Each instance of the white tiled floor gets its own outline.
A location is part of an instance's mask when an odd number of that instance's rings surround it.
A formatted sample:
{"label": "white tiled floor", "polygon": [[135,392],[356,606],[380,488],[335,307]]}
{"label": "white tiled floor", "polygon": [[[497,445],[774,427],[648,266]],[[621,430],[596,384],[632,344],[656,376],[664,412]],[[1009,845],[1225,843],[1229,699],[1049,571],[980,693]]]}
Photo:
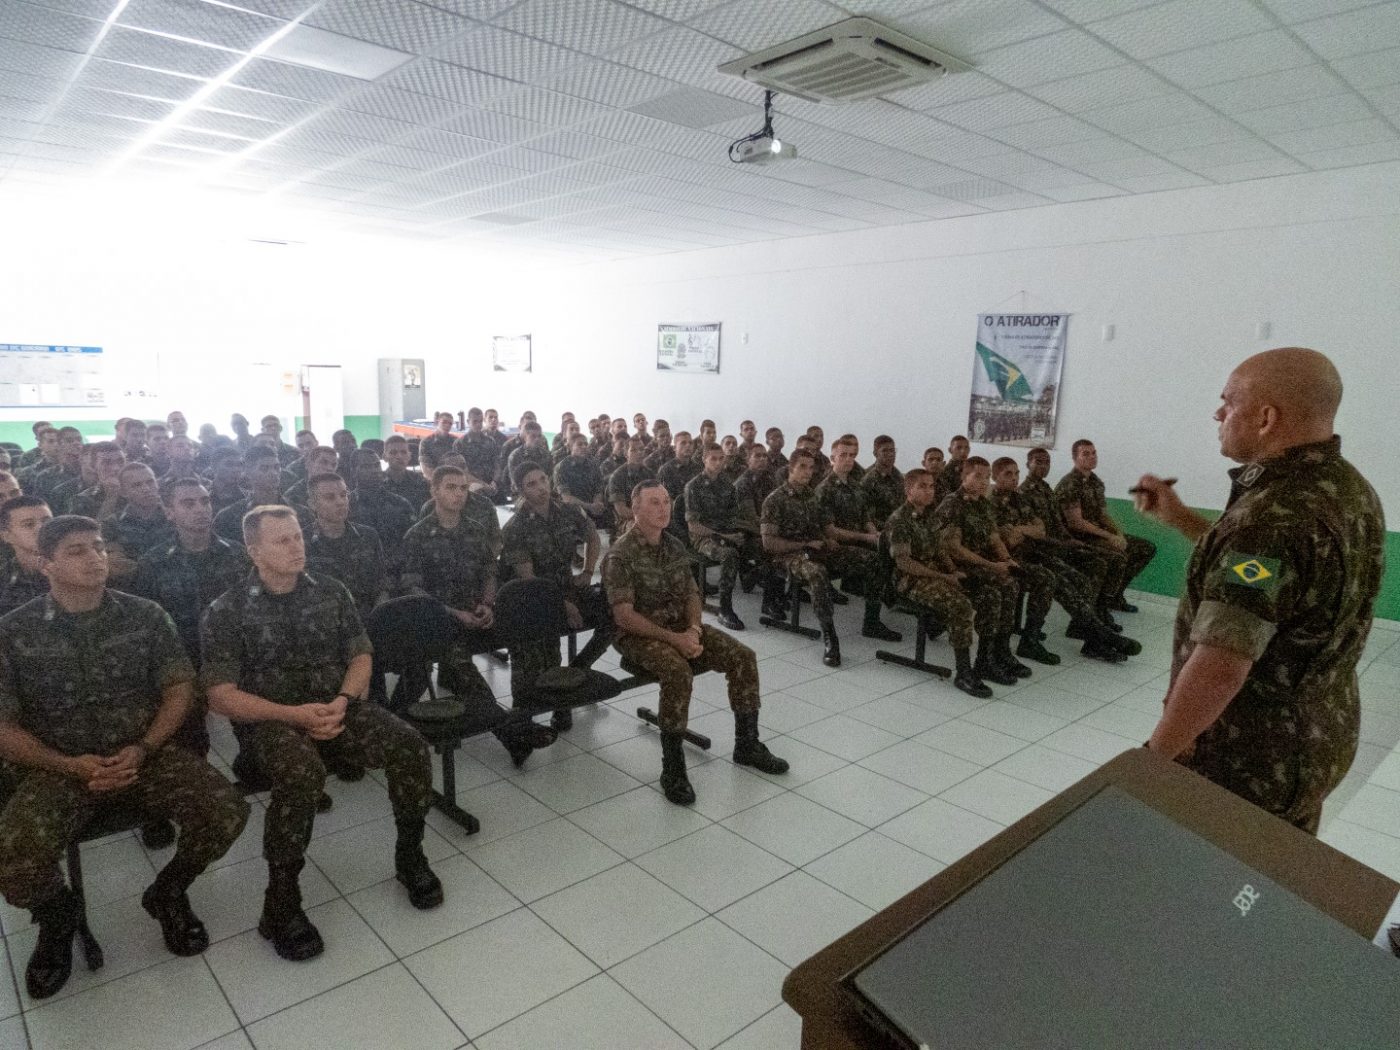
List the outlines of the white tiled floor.
{"label": "white tiled floor", "polygon": [[[1144,596],[1140,613],[1122,618],[1145,654],[1115,668],[1082,661],[1055,621],[1050,644],[1065,660],[987,701],[971,700],[942,681],[874,660],[876,644],[858,637],[858,605],[839,608],[845,666],[835,673],[821,666],[819,644],[759,627],[752,595],[738,608],[753,625],[740,636],[759,654],[765,738],[794,767],[787,777],[764,776],[732,764],[732,722],[719,676],[698,679],[691,723],[715,739],[712,752],[687,752],[699,803],[690,810],[669,806],[655,788],[660,764],[656,732],[633,716],[639,703],[655,707],[655,686],[579,714],[567,737],[517,770],[491,737],[470,741],[458,758],[458,801],[483,822],[474,837],[434,813],[426,849],[446,887],[446,904],[432,912],[415,912],[392,875],[393,826],[380,778],[329,785],[337,805],[318,820],[303,883],[306,904],[329,944],[325,957],[306,965],[281,962],[254,930],[266,873],[260,854],[262,802],[236,848],[194,888],[193,901],[216,941],[202,958],[174,960],[139,904],[139,894],[166,855],[148,853],[128,834],[86,849],[92,922],[106,949],[107,966],[93,974],[79,966],[62,996],[33,1005],[20,989],[34,934],[26,914],[0,906],[0,1047],[207,1050],[423,1047],[427,1050],[551,1050],[555,1048],[785,1050],[798,1046],[798,1019],[780,1000],[781,982],[792,965],[920,884],[984,840],[1151,732],[1165,687],[1173,605]],[[1396,879],[1400,869],[1400,631],[1384,623],[1376,628],[1362,668],[1363,742],[1349,778],[1328,803],[1322,838]],[[488,677],[504,693],[509,677],[493,666]],[[218,732],[215,748],[230,758],[228,733]],[[930,658],[950,662],[946,645],[937,643]]]}

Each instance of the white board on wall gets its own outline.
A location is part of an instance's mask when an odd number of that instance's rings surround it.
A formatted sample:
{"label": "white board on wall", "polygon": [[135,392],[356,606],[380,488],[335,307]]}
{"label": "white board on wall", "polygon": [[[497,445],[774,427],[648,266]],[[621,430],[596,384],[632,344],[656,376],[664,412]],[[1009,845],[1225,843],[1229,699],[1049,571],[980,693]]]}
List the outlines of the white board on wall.
{"label": "white board on wall", "polygon": [[46,408],[63,407],[100,407],[107,403],[105,360],[102,347],[28,344],[0,344],[0,407]]}

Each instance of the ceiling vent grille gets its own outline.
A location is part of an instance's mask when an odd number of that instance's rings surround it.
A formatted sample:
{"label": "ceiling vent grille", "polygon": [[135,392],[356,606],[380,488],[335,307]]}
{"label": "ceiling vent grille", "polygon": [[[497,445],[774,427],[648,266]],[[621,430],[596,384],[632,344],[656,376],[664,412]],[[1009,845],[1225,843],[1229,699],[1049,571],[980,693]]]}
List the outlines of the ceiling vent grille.
{"label": "ceiling vent grille", "polygon": [[739,76],[780,93],[822,103],[846,102],[885,95],[937,79],[947,73],[966,71],[971,66],[873,20],[859,16],[718,66],[721,73]]}

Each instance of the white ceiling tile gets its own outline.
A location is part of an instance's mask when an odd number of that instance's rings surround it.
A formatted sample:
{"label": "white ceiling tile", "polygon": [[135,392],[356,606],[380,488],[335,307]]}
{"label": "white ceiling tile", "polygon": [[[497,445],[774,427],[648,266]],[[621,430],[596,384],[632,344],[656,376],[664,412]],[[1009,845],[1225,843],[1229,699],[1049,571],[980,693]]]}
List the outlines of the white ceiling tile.
{"label": "white ceiling tile", "polygon": [[306,17],[305,24],[412,54],[423,54],[476,27],[475,23],[435,7],[406,0],[328,0]]}
{"label": "white ceiling tile", "polygon": [[630,107],[631,111],[651,118],[695,128],[705,128],[748,115],[753,122],[753,131],[762,125],[761,111],[755,112],[753,107],[733,98],[692,88],[680,88],[669,93],[640,104]]}
{"label": "white ceiling tile", "polygon": [[1325,59],[1336,59],[1400,46],[1400,4],[1388,2],[1346,13],[1301,23],[1290,28]]}
{"label": "white ceiling tile", "polygon": [[8,39],[0,49],[0,69],[56,79],[67,79],[82,65],[82,56],[74,52]]}
{"label": "white ceiling tile", "polygon": [[953,125],[975,131],[986,131],[1039,119],[1046,119],[1062,115],[1054,108],[1018,92],[1005,92],[1001,94],[929,110],[929,115]]}
{"label": "white ceiling tile", "polygon": [[378,83],[465,105],[479,105],[491,99],[519,89],[518,82],[431,58],[419,58],[404,65],[381,79]]}
{"label": "white ceiling tile", "polygon": [[213,4],[176,0],[130,0],[119,16],[116,24],[194,40],[246,52],[285,26],[284,21]]}
{"label": "white ceiling tile", "polygon": [[1143,59],[1269,30],[1274,27],[1269,17],[1248,0],[1169,0],[1169,2],[1088,24],[1089,30],[1136,58]]}
{"label": "white ceiling tile", "polygon": [[1282,21],[1290,23],[1310,20],[1369,5],[1377,0],[1262,0]]}
{"label": "white ceiling tile", "polygon": [[254,59],[233,75],[233,84],[269,93],[318,102],[327,102],[362,86],[364,81],[342,75],[265,59]]}
{"label": "white ceiling tile", "polygon": [[1400,140],[1385,140],[1362,145],[1299,155],[1298,159],[1311,168],[1317,169],[1336,168],[1391,161],[1400,159]]}
{"label": "white ceiling tile", "polygon": [[677,22],[685,22],[726,3],[730,0],[627,0],[632,6],[640,8],[653,14]]}
{"label": "white ceiling tile", "polygon": [[1245,111],[1343,92],[1347,87],[1337,76],[1323,66],[1308,66],[1300,69],[1276,72],[1196,89],[1194,94],[1208,104],[1228,113]]}
{"label": "white ceiling tile", "polygon": [[1015,210],[1042,205],[1046,203],[1046,196],[1025,192],[1014,192],[980,200],[978,202],[982,207],[991,210]]}
{"label": "white ceiling tile", "polygon": [[1119,187],[1098,182],[1089,182],[1050,188],[1039,191],[1041,196],[1063,203],[1105,198],[1124,195],[1127,191]]}
{"label": "white ceiling tile", "polygon": [[1373,115],[1365,101],[1358,96],[1348,93],[1298,101],[1285,105],[1239,113],[1234,116],[1237,122],[1261,134],[1271,134],[1301,130],[1332,124],[1362,120]]}
{"label": "white ceiling tile", "polygon": [[1126,180],[1182,171],[1181,169],[1161,158],[1153,156],[1144,156],[1101,161],[1083,165],[1083,171],[1097,179],[1118,184]]}
{"label": "white ceiling tile", "polygon": [[1204,120],[1158,128],[1145,128],[1124,136],[1152,152],[1162,153],[1251,137],[1251,132],[1234,121],[1223,117],[1214,117]]}
{"label": "white ceiling tile", "polygon": [[266,92],[229,85],[217,89],[205,102],[205,106],[231,112],[275,121],[288,122],[303,118],[317,108],[316,103]]}
{"label": "white ceiling tile", "polygon": [[1348,123],[1268,135],[1269,141],[1282,150],[1293,155],[1365,145],[1375,142],[1392,142],[1400,139],[1400,135],[1386,122],[1376,118]]}
{"label": "white ceiling tile", "polygon": [[1002,93],[1006,86],[974,69],[962,72],[945,75],[934,81],[890,93],[886,98],[903,107],[916,110],[927,110],[960,102]]}
{"label": "white ceiling tile", "polygon": [[1234,141],[1180,150],[1166,154],[1167,158],[1182,167],[1202,173],[1228,165],[1281,159],[1279,152],[1268,144],[1256,139],[1243,139]]}
{"label": "white ceiling tile", "polygon": [[100,32],[102,23],[96,20],[72,16],[16,0],[6,0],[0,7],[0,38],[82,53],[87,51]]}
{"label": "white ceiling tile", "polygon": [[456,134],[439,128],[421,130],[405,137],[401,141],[404,145],[440,153],[459,159],[468,159],[500,149],[500,143]]}
{"label": "white ceiling tile", "polygon": [[1163,79],[1138,65],[1128,64],[1092,73],[1038,85],[1027,89],[1027,93],[1065,111],[1075,113],[1169,93],[1174,89]]}
{"label": "white ceiling tile", "polygon": [[64,81],[53,78],[0,70],[0,95],[11,98],[47,102],[63,93],[67,85]]}
{"label": "white ceiling tile", "polygon": [[347,101],[346,105],[357,112],[373,114],[408,124],[431,125],[453,116],[461,109],[455,102],[383,85],[376,85],[358,93]]}
{"label": "white ceiling tile", "polygon": [[558,131],[529,141],[528,148],[547,154],[574,159],[580,159],[599,156],[616,150],[616,142],[572,131]]}
{"label": "white ceiling tile", "polygon": [[1160,2],[1162,0],[1043,0],[1046,6],[1055,10],[1065,17],[1076,22],[1086,22],[1122,14]]}
{"label": "white ceiling tile", "polygon": [[1070,29],[975,55],[973,59],[980,73],[1014,87],[1025,87],[1118,66],[1123,60],[1120,54],[1080,29]]}
{"label": "white ceiling tile", "polygon": [[82,87],[136,94],[173,101],[183,101],[207,86],[207,80],[94,59],[85,66],[77,82]]}
{"label": "white ceiling tile", "polygon": [[440,124],[444,129],[464,135],[502,143],[514,142],[544,134],[553,129],[548,125],[516,116],[482,109],[462,109],[459,115]]}
{"label": "white ceiling tile", "polygon": [[197,77],[212,78],[220,76],[241,60],[242,55],[232,51],[180,41],[137,30],[112,27],[94,53],[95,57],[110,61]]}
{"label": "white ceiling tile", "polygon": [[583,58],[578,53],[546,42],[494,27],[485,27],[465,34],[436,48],[432,55],[444,61],[522,83],[545,78],[577,64]]}
{"label": "white ceiling tile", "polygon": [[1330,66],[1355,88],[1375,88],[1400,83],[1400,47],[1333,61]]}
{"label": "white ceiling tile", "polygon": [[1233,182],[1287,175],[1307,170],[1303,165],[1290,159],[1277,158],[1238,163],[1215,168],[1203,169],[1200,173],[1214,182]]}
{"label": "white ceiling tile", "polygon": [[883,21],[917,39],[957,57],[981,53],[1023,40],[1055,33],[1066,28],[1066,21],[1031,0],[951,0],[905,16],[886,17]]}
{"label": "white ceiling tile", "polygon": [[1177,84],[1189,88],[1199,87],[1255,75],[1302,67],[1314,63],[1315,57],[1286,30],[1276,30],[1220,43],[1193,48],[1149,60],[1146,64]]}
{"label": "white ceiling tile", "polygon": [[611,62],[599,60],[582,63],[542,82],[542,86],[554,91],[587,99],[609,106],[624,108],[667,94],[677,87],[675,82]]}
{"label": "white ceiling tile", "polygon": [[999,129],[992,133],[992,137],[1017,148],[1034,150],[1039,147],[1102,137],[1098,128],[1072,117],[1063,116]]}
{"label": "white ceiling tile", "polygon": [[690,21],[690,25],[701,32],[748,52],[758,51],[843,20],[847,15],[841,9],[817,0],[737,0]]}
{"label": "white ceiling tile", "polygon": [[571,126],[606,114],[610,108],[595,102],[535,87],[531,87],[498,97],[482,105],[481,109],[497,112],[547,125],[559,127]]}
{"label": "white ceiling tile", "polygon": [[1208,184],[1208,180],[1197,174],[1176,169],[1176,171],[1150,176],[1117,180],[1116,184],[1133,193],[1150,193],[1198,186]]}
{"label": "white ceiling tile", "polygon": [[1115,134],[1129,135],[1144,128],[1160,127],[1206,119],[1214,115],[1211,109],[1189,95],[1173,93],[1088,111],[1080,114],[1081,118]]}
{"label": "white ceiling tile", "polygon": [[589,54],[602,56],[619,49],[634,41],[666,29],[669,24],[637,9],[609,0],[568,0],[567,4],[555,0],[527,0],[495,19],[494,24],[502,28]]}
{"label": "white ceiling tile", "polygon": [[1145,151],[1132,143],[1119,138],[1106,136],[1102,138],[1037,148],[1034,152],[1069,167],[1109,160],[1141,156]]}

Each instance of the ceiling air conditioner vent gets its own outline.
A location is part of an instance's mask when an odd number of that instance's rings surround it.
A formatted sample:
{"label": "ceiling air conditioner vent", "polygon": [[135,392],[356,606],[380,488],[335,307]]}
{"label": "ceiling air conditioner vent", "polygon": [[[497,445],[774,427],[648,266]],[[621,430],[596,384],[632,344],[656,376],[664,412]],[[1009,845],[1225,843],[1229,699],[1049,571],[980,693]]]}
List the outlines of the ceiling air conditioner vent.
{"label": "ceiling air conditioner vent", "polygon": [[721,73],[739,76],[780,93],[823,103],[851,101],[884,95],[936,79],[947,73],[969,70],[967,64],[873,20],[859,16],[719,66]]}

